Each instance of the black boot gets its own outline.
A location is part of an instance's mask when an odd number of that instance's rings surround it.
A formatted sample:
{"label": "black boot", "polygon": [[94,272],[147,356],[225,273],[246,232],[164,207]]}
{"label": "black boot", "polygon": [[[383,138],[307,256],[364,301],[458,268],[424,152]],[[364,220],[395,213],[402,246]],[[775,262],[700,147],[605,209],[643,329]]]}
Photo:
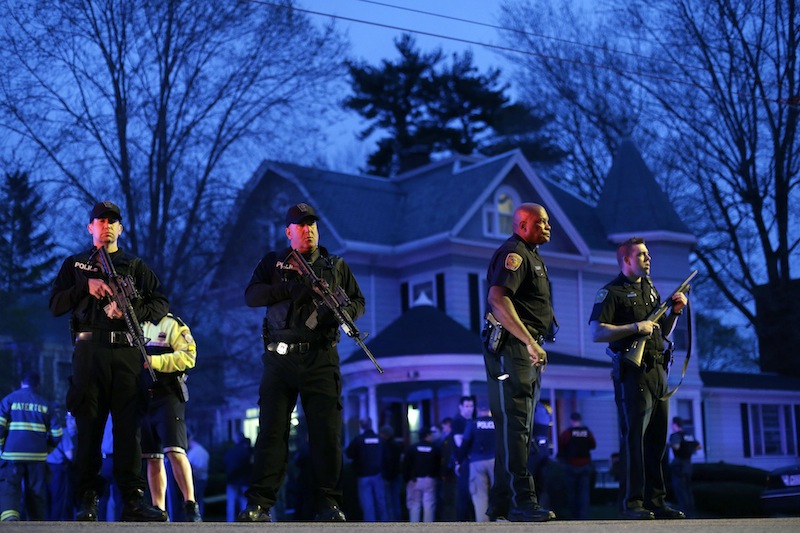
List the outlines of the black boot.
{"label": "black boot", "polygon": [[186,522],[202,522],[202,518],[199,511],[199,507],[197,503],[193,501],[186,501],[184,504],[184,513]]}
{"label": "black boot", "polygon": [[128,522],[164,522],[168,521],[168,515],[165,511],[151,505],[146,501],[142,490],[137,490],[124,503],[121,515],[121,521]]}
{"label": "black boot", "polygon": [[246,508],[240,512],[236,518],[236,522],[271,522],[271,516],[269,512],[269,508],[256,504],[248,504]]}
{"label": "black boot", "polygon": [[98,497],[96,491],[86,491],[81,500],[80,508],[75,517],[75,521],[89,521],[94,522],[98,521]]}

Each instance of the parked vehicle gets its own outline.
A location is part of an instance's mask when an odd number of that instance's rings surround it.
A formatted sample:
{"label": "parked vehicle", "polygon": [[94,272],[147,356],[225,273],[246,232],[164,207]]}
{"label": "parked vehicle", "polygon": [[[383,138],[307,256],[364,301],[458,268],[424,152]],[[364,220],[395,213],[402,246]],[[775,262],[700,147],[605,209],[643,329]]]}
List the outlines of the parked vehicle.
{"label": "parked vehicle", "polygon": [[769,515],[793,515],[800,516],[800,464],[773,469],[769,474],[766,487],[761,495],[761,501],[764,512]]}

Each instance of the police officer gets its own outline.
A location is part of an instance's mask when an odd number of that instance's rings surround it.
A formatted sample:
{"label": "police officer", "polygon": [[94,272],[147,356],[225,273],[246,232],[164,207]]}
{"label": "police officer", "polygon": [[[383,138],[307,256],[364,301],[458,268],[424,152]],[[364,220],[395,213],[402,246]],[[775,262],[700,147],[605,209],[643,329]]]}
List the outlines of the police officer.
{"label": "police officer", "polygon": [[463,465],[463,458],[468,458],[469,476],[469,488],[476,522],[488,522],[490,517],[486,514],[489,500],[489,492],[494,481],[495,451],[496,436],[495,431],[495,425],[488,406],[479,406],[478,411],[478,417],[469,420],[463,436],[463,440],[460,450]]}
{"label": "police officer", "polygon": [[669,444],[673,452],[673,459],[670,465],[670,470],[673,488],[679,507],[688,514],[694,510],[694,500],[691,486],[692,470],[692,457],[702,446],[691,433],[684,430],[684,423],[682,419],[676,416],[672,422],[673,433],[669,436]]}
{"label": "police officer", "polygon": [[260,430],[255,446],[253,472],[247,493],[248,505],[237,517],[238,522],[271,521],[270,511],[285,475],[290,417],[300,394],[308,427],[317,521],[346,521],[341,506],[342,494],[339,484],[342,461],[342,427],[341,378],[337,345],[340,336],[338,320],[324,306],[317,310],[310,283],[287,258],[293,248],[301,253],[317,275],[334,291],[339,286],[350,299],[344,310],[355,320],[365,312],[364,298],[349,267],[342,258],[329,254],[325,248],[319,246],[318,217],[314,209],[304,202],[291,207],[286,214],[286,234],[291,247],[268,253],[258,264],[245,291],[246,304],[251,307],[267,307],[264,329],[265,352],[263,356],[264,369],[259,390]]}
{"label": "police officer", "polygon": [[591,452],[596,446],[596,440],[590,429],[583,424],[580,413],[575,412],[570,415],[570,427],[561,432],[559,436],[559,455],[564,461],[566,469],[566,479],[568,495],[573,518],[582,520],[588,518],[588,513],[592,471]]}
{"label": "police officer", "polygon": [[490,499],[489,518],[507,517],[511,521],[542,522],[554,519],[555,513],[539,506],[533,478],[527,466],[534,407],[539,399],[541,371],[547,360],[547,355],[541,344],[554,323],[549,281],[544,263],[538,252],[538,246],[549,241],[551,228],[546,210],[539,204],[523,203],[515,211],[513,217],[514,234],[495,251],[488,269],[488,306],[494,317],[508,335],[496,348],[484,343],[483,350],[487,376],[490,406],[497,427],[502,429],[497,431],[495,482]]}
{"label": "police officer", "polygon": [[436,482],[441,464],[440,448],[433,442],[432,434],[429,428],[422,428],[419,432],[419,441],[408,448],[403,459],[403,472],[406,483],[406,503],[409,513],[409,522],[433,522],[435,518],[436,506]]}
{"label": "police officer", "polygon": [[160,291],[160,281],[143,261],[118,247],[118,239],[123,230],[120,208],[108,200],[95,204],[91,211],[87,228],[93,239],[93,248],[69,257],[63,263],[51,289],[50,308],[55,317],[71,312],[71,324],[75,334],[75,348],[72,362],[73,376],[67,396],[67,407],[75,416],[77,427],[76,465],[78,473],[78,494],[82,505],[75,519],[81,521],[97,521],[97,493],[102,491],[103,480],[97,475],[101,468],[101,445],[105,423],[110,411],[114,429],[114,474],[124,501],[121,516],[122,521],[165,521],[169,518],[165,512],[149,504],[144,497],[145,481],[141,474],[141,453],[139,437],[139,417],[143,407],[138,380],[143,364],[140,352],[130,344],[126,323],[122,312],[111,298],[112,291],[96,258],[96,251],[105,245],[118,276],[130,276],[140,297],[131,301],[139,321],[159,321],[169,310],[168,300]]}
{"label": "police officer", "polygon": [[[615,353],[613,374],[620,425],[623,430],[621,447],[625,492],[622,514],[624,518],[639,520],[685,518],[684,513],[665,505],[666,492],[662,467],[668,428],[668,403],[660,399],[667,391],[667,370],[669,363],[664,356],[664,337],[673,330],[677,318],[687,303],[686,295],[679,292],[672,296],[672,309],[657,322],[647,320],[648,315],[661,304],[659,295],[649,278],[651,257],[643,239],[634,237],[619,244],[617,251],[617,259],[621,272],[618,277],[605,286],[598,292],[590,319],[590,326],[594,342],[608,342],[610,353]],[[645,343],[642,364],[638,366],[621,355],[637,341]]]}
{"label": "police officer", "polygon": [[185,522],[202,522],[195,495],[192,469],[186,454],[188,443],[185,413],[188,391],[185,381],[187,371],[196,366],[196,344],[188,326],[170,313],[156,324],[145,322],[142,327],[145,338],[149,339],[147,346],[151,366],[157,378],[154,383],[148,371],[142,371],[142,384],[147,400],[147,412],[142,424],[142,454],[147,461],[147,473],[152,503],[162,509],[166,509],[167,476],[164,463],[165,454],[169,462],[173,475],[183,497],[182,513],[177,509],[170,509],[171,521],[177,521],[180,514]]}
{"label": "police officer", "polygon": [[452,440],[454,447],[455,457],[450,458],[456,461],[452,467],[457,476],[456,505],[456,521],[474,521],[475,519],[470,488],[469,475],[470,477],[469,455],[459,451],[462,445],[464,433],[470,421],[475,418],[475,396],[462,396],[459,401],[458,412],[452,419]]}
{"label": "police officer", "polygon": [[373,430],[371,419],[367,418],[359,421],[362,432],[350,442],[345,451],[347,457],[352,460],[355,473],[358,480],[358,494],[364,522],[375,522],[379,517],[381,522],[388,521],[384,482],[382,474],[384,451],[384,443]]}

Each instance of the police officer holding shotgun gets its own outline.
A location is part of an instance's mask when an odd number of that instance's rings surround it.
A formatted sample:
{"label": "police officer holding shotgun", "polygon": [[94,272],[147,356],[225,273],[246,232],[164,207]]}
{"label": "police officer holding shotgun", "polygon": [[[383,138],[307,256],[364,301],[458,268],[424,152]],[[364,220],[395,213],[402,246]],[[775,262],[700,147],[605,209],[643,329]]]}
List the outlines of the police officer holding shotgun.
{"label": "police officer holding shotgun", "polygon": [[318,217],[314,209],[306,203],[298,203],[287,210],[285,231],[290,247],[266,254],[257,265],[245,292],[246,304],[251,307],[266,307],[263,334],[265,351],[263,357],[264,367],[259,391],[260,431],[254,449],[254,462],[250,485],[246,493],[248,505],[236,518],[242,522],[271,522],[270,508],[274,505],[286,472],[290,416],[300,396],[308,427],[316,511],[315,519],[319,521],[346,521],[341,509],[342,493],[339,484],[342,462],[341,432],[342,426],[341,379],[337,346],[340,335],[339,324],[333,312],[325,306],[319,306],[310,280],[304,275],[292,255],[293,250],[299,253],[318,277],[325,281],[332,291],[340,287],[349,300],[343,310],[354,320],[365,312],[364,298],[349,267],[342,258],[329,254],[325,248],[319,246]]}
{"label": "police officer holding shotgun", "polygon": [[[649,314],[660,306],[662,299],[649,279],[651,258],[643,238],[632,237],[618,246],[617,259],[621,272],[618,277],[601,289],[597,294],[590,320],[593,341],[609,343],[609,352],[614,354],[614,370],[613,374],[621,433],[620,454],[624,470],[622,486],[625,492],[622,511],[623,518],[635,520],[670,519],[686,518],[682,511],[667,506],[665,501],[666,492],[662,464],[666,446],[668,427],[668,402],[662,399],[667,392],[667,371],[669,363],[664,354],[665,338],[674,328],[677,318],[688,303],[684,292],[676,291],[672,296],[670,310],[655,321],[648,319]],[[641,349],[641,361],[625,358],[626,352],[635,346]]]}

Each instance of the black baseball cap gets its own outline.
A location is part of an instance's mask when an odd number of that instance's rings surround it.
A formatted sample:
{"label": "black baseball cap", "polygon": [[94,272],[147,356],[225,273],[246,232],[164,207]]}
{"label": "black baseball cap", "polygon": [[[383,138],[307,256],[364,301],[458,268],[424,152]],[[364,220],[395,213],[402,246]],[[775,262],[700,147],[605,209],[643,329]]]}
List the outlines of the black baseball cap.
{"label": "black baseball cap", "polygon": [[286,225],[287,227],[293,224],[298,224],[308,219],[315,221],[319,219],[313,207],[305,203],[299,203],[289,208],[286,214]]}
{"label": "black baseball cap", "polygon": [[96,203],[90,213],[90,222],[95,219],[100,218],[106,218],[112,221],[121,221],[121,212],[119,207],[115,204],[109,201],[105,201]]}

